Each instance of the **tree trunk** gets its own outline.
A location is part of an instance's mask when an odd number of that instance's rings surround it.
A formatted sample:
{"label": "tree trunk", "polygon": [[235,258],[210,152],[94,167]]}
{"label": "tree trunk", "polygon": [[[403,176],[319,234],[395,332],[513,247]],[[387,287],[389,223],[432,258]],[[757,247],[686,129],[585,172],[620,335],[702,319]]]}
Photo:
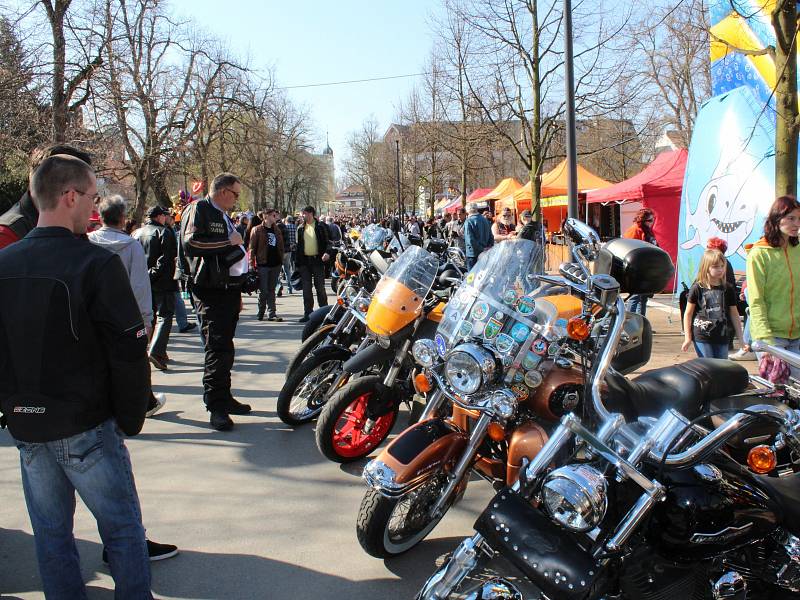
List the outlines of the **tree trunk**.
{"label": "tree trunk", "polygon": [[541,222],[541,180],[542,164],[541,125],[541,88],[539,58],[539,37],[537,0],[535,0],[531,4],[532,30],[532,85],[532,105],[533,111],[531,127],[531,163],[530,176],[532,191],[531,207],[533,220]]}
{"label": "tree trunk", "polygon": [[58,0],[51,6],[49,0],[45,0],[43,3],[48,14],[48,19],[50,23],[53,37],[53,67],[51,97],[51,124],[52,130],[51,135],[53,142],[62,142],[66,140],[67,120],[67,110],[64,86],[65,80],[66,44],[64,34],[64,16],[72,0]]}
{"label": "tree trunk", "polygon": [[798,119],[797,68],[797,46],[796,42],[797,22],[797,9],[795,0],[781,0],[776,6],[771,16],[776,36],[776,59],[775,64],[777,77],[775,95],[777,115],[777,123],[775,145],[775,196],[790,195],[797,196],[798,133],[800,125]]}

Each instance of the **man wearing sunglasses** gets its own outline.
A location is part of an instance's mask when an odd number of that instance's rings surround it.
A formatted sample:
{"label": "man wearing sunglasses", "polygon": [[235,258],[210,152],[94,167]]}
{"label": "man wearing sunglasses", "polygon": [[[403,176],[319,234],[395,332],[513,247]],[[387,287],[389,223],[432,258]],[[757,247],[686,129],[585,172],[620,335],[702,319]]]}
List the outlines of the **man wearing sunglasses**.
{"label": "man wearing sunglasses", "polygon": [[241,306],[241,284],[249,268],[241,234],[235,228],[227,213],[236,206],[242,188],[241,181],[235,174],[223,173],[214,177],[208,196],[190,204],[182,215],[180,235],[182,270],[189,275],[188,284],[193,297],[205,340],[205,364],[203,380],[204,394],[203,399],[210,416],[211,427],[219,431],[228,431],[234,426],[230,414],[246,415],[252,408],[235,400],[231,393],[231,373],[235,352],[233,340]]}

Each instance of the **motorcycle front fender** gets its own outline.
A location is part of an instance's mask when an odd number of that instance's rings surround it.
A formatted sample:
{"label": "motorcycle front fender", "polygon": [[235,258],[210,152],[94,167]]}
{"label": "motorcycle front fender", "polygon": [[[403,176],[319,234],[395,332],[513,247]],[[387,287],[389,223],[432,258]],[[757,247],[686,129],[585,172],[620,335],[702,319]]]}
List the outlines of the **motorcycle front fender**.
{"label": "motorcycle front fender", "polygon": [[396,495],[401,490],[403,494],[416,487],[446,464],[461,456],[469,440],[468,434],[458,429],[447,421],[436,418],[415,424],[398,435],[376,458],[373,462],[380,463],[391,469],[392,481],[383,486],[372,482],[372,487],[378,491],[387,495]]}

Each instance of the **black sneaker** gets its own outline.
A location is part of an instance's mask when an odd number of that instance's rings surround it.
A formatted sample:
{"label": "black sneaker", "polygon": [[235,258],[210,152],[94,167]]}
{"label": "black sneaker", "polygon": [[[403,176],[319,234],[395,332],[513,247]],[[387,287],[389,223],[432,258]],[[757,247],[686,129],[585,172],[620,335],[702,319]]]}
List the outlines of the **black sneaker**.
{"label": "black sneaker", "polygon": [[[177,555],[179,551],[177,546],[169,544],[162,544],[154,542],[150,540],[146,540],[149,558],[151,562],[168,559]],[[108,558],[107,551],[104,546],[102,553],[102,559],[103,563],[108,564]]]}
{"label": "black sneaker", "polygon": [[226,412],[218,411],[211,411],[210,418],[210,424],[212,428],[218,431],[228,431],[233,428],[234,424]]}
{"label": "black sneaker", "polygon": [[257,316],[257,320],[262,321],[263,321],[264,317],[264,313],[258,313]]}
{"label": "black sneaker", "polygon": [[273,316],[268,317],[268,321],[281,322],[284,320],[281,317],[273,315]]}
{"label": "black sneaker", "polygon": [[246,415],[250,413],[252,409],[250,405],[248,404],[241,403],[236,400],[231,398],[226,405],[225,408],[229,414],[240,415]]}
{"label": "black sneaker", "polygon": [[196,329],[197,325],[196,323],[190,323],[183,327],[179,328],[179,332],[182,333],[186,333],[195,329]]}

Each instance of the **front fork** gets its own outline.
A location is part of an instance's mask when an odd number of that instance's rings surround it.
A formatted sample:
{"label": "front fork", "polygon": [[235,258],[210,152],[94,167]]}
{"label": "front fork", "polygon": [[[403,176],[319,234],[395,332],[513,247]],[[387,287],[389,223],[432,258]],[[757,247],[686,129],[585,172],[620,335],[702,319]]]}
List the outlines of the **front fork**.
{"label": "front fork", "polygon": [[414,600],[446,600],[454,589],[476,568],[481,551],[493,553],[489,548],[484,548],[483,535],[476,534],[470,538],[464,539],[454,552],[447,564],[429,578]]}

